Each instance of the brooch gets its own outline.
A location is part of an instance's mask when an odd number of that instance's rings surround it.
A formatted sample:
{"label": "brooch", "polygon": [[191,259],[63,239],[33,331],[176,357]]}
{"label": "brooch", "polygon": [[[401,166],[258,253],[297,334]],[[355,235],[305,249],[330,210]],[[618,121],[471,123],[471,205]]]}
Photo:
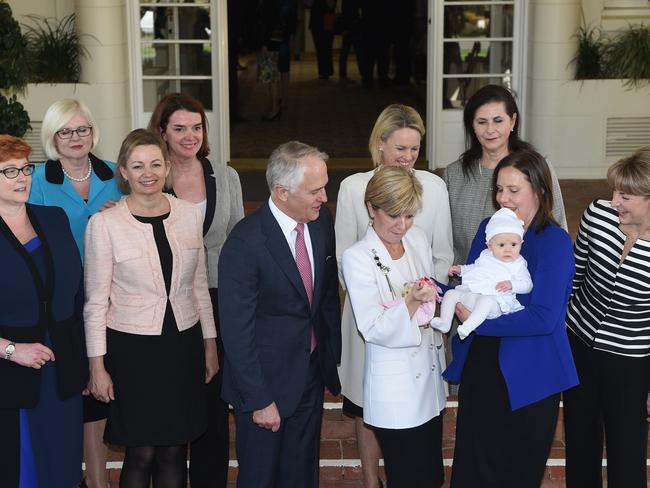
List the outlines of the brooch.
{"label": "brooch", "polygon": [[375,263],[385,277],[389,288],[394,299],[396,298],[396,295],[389,279],[388,274],[390,272],[390,268],[384,265],[381,261],[376,250],[371,248],[371,252],[373,253],[373,258]]}

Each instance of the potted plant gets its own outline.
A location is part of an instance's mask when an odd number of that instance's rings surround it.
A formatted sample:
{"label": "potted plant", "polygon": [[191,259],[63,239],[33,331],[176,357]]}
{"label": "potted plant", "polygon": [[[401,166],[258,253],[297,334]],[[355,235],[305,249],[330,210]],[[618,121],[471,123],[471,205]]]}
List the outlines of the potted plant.
{"label": "potted plant", "polygon": [[0,1],[0,133],[13,135],[17,137],[23,137],[27,130],[31,128],[29,124],[29,117],[23,106],[16,98],[16,93],[23,93],[28,82],[29,70],[29,64],[24,62],[27,56],[27,43],[20,31],[19,23],[13,18],[11,8],[6,2]]}
{"label": "potted plant", "polygon": [[605,46],[604,55],[606,62],[606,70],[608,77],[625,79],[624,85],[631,88],[650,84],[650,27],[643,25],[630,25],[628,29],[618,34]]}
{"label": "potted plant", "polygon": [[87,51],[80,42],[80,36],[75,29],[75,14],[70,14],[62,19],[48,18],[33,14],[27,16],[32,24],[23,24],[30,60],[31,70],[30,83],[79,83],[81,70],[80,57],[88,55]]}

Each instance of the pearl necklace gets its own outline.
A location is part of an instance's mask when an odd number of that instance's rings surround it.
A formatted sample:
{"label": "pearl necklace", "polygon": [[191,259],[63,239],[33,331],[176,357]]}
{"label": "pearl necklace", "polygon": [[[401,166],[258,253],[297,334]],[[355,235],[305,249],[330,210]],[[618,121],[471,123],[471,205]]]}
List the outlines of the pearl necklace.
{"label": "pearl necklace", "polygon": [[62,170],[65,176],[70,180],[74,182],[84,182],[91,178],[92,171],[92,167],[91,162],[89,157],[88,160],[88,170],[86,175],[80,178],[77,178],[72,176],[67,172],[62,163],[61,166]]}

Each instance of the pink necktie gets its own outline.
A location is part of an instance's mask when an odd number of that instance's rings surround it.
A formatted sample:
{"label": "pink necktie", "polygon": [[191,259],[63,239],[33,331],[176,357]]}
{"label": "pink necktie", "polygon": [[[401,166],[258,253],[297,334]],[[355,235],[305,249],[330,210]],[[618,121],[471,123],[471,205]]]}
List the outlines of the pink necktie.
{"label": "pink necktie", "polygon": [[[311,265],[304,238],[304,223],[298,223],[295,229],[297,234],[295,245],[296,264],[302,280],[311,307],[313,292],[312,276]],[[311,337],[311,351],[313,352],[316,346],[316,339],[312,328]]]}

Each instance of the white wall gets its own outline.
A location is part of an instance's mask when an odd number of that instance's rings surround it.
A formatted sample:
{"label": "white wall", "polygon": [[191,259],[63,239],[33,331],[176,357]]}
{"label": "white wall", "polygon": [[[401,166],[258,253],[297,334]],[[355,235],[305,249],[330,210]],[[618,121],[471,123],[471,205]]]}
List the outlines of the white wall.
{"label": "white wall", "polygon": [[98,156],[115,161],[122,140],[128,131],[132,129],[129,91],[130,83],[127,62],[128,58],[126,24],[126,0],[9,0],[15,18],[20,22],[26,22],[24,15],[32,13],[47,17],[61,18],[72,13],[77,14],[77,31],[82,34],[89,34],[93,36],[82,36],[82,43],[89,53],[89,57],[82,59],[82,83],[76,84],[48,85],[29,85],[25,95],[21,101],[26,108],[32,121],[37,127],[49,105],[60,98],[68,97],[82,99],[91,109],[101,133],[101,137],[98,147],[93,150]]}

